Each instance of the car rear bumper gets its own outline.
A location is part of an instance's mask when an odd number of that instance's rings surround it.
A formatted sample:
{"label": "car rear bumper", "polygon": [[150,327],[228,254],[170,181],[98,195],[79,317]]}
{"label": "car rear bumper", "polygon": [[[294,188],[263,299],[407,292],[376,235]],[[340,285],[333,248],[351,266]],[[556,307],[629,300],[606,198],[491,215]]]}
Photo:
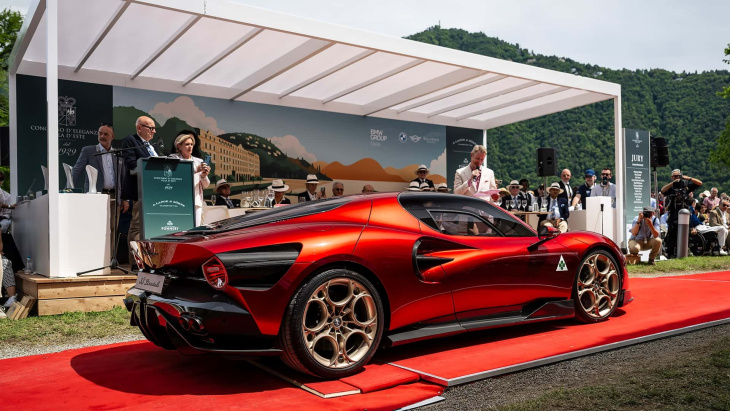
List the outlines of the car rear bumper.
{"label": "car rear bumper", "polygon": [[251,314],[224,294],[216,291],[206,285],[203,289],[178,286],[167,290],[161,296],[134,287],[128,290],[125,305],[132,314],[130,325],[138,326],[148,340],[166,349],[176,349],[184,353],[191,354],[210,352],[236,356],[251,356],[280,355],[282,351],[275,347],[275,338],[261,334]]}

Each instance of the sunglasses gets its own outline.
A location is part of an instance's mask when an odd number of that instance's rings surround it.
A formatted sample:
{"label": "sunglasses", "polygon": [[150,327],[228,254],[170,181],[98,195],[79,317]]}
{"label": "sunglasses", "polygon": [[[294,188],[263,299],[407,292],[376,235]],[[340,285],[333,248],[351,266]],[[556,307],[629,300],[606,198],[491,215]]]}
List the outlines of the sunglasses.
{"label": "sunglasses", "polygon": [[333,189],[333,191],[344,191],[344,189],[340,189],[336,188],[337,189]]}
{"label": "sunglasses", "polygon": [[675,179],[681,179],[681,175],[672,175],[672,177],[670,178]]}
{"label": "sunglasses", "polygon": [[586,179],[594,177],[590,175],[585,175],[585,177]]}
{"label": "sunglasses", "polygon": [[611,174],[609,173],[603,173],[600,175],[605,176],[609,176],[610,178]]}

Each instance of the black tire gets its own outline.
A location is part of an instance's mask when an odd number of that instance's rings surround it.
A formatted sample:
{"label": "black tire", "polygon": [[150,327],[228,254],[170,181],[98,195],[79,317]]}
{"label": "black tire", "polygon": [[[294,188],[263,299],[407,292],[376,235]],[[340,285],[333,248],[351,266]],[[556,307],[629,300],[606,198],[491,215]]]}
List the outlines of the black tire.
{"label": "black tire", "polygon": [[364,276],[346,269],[333,269],[317,274],[305,282],[299,287],[287,308],[279,335],[279,344],[283,351],[282,359],[285,364],[298,371],[326,379],[336,379],[356,374],[371,359],[380,344],[384,327],[384,315],[382,301],[375,288]]}
{"label": "black tire", "polygon": [[576,319],[585,323],[594,323],[607,320],[613,313],[618,305],[622,284],[622,274],[616,259],[609,252],[602,250],[594,250],[585,256],[578,268],[574,282],[572,295],[574,302]]}

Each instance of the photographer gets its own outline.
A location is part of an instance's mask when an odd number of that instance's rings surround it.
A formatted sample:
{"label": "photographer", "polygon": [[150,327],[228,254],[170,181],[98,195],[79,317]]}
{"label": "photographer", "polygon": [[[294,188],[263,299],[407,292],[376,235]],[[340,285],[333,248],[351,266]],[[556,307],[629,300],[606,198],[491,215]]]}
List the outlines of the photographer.
{"label": "photographer", "polygon": [[691,206],[689,193],[693,192],[698,188],[702,186],[702,182],[698,179],[683,175],[679,169],[674,169],[671,174],[672,182],[661,188],[661,193],[666,196],[666,201],[665,208],[667,215],[667,223],[668,229],[665,238],[666,249],[669,256],[676,256],[678,214],[681,209],[687,209]]}
{"label": "photographer", "polygon": [[659,219],[654,216],[654,209],[650,207],[644,207],[642,212],[633,220],[631,228],[631,237],[629,241],[629,251],[632,256],[637,256],[640,250],[651,250],[649,255],[648,264],[655,265],[654,261],[661,249],[660,228]]}

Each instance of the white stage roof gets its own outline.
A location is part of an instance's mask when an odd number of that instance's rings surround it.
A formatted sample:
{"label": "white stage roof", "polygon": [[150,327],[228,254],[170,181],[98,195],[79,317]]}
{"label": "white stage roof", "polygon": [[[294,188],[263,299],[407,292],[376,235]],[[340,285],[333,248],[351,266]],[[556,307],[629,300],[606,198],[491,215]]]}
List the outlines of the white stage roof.
{"label": "white stage roof", "polygon": [[[413,41],[320,22],[226,1],[210,0],[58,0],[58,74],[62,79],[318,110],[468,128],[488,129],[621,96],[620,85]],[[14,49],[10,73],[46,76],[46,0],[36,1],[31,7]]]}

